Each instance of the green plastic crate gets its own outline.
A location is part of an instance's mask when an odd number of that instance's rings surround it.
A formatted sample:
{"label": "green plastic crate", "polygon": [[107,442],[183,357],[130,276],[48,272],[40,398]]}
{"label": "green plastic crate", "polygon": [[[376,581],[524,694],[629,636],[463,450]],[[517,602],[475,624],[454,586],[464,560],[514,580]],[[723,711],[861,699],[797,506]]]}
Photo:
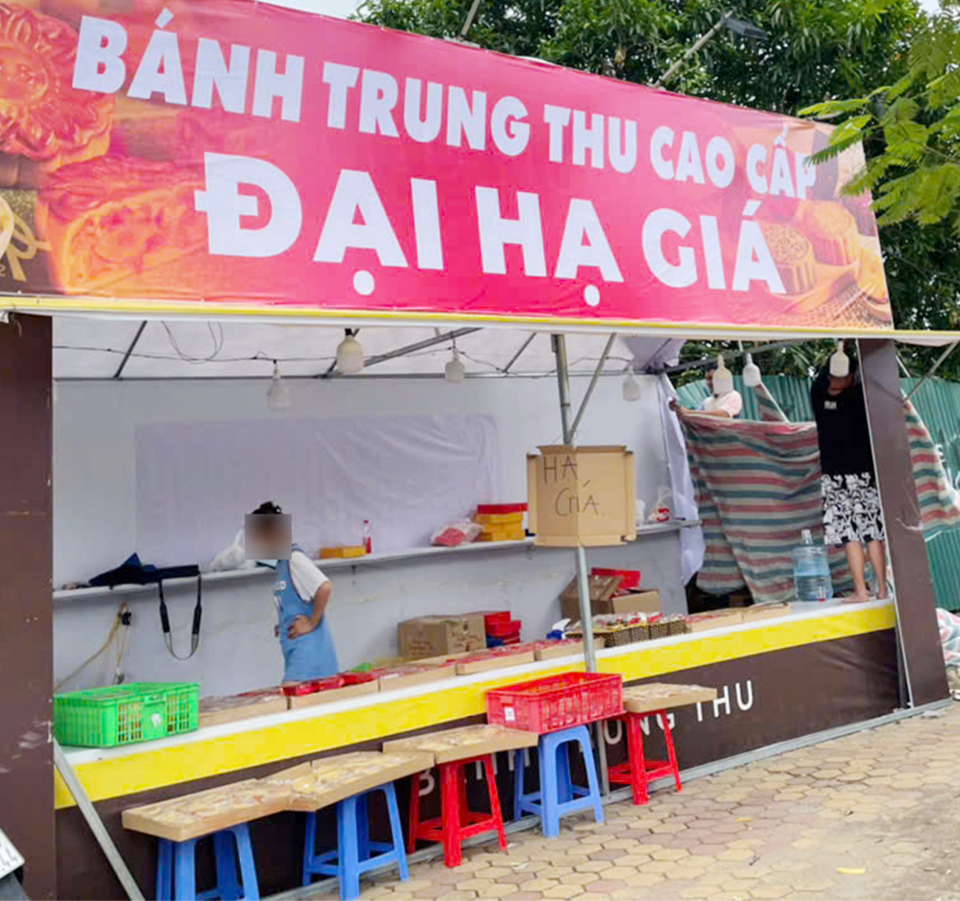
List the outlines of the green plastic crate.
{"label": "green plastic crate", "polygon": [[62,694],[54,696],[54,727],[57,740],[63,745],[94,747],[111,747],[162,738],[195,730],[198,726],[198,683],[130,683]]}

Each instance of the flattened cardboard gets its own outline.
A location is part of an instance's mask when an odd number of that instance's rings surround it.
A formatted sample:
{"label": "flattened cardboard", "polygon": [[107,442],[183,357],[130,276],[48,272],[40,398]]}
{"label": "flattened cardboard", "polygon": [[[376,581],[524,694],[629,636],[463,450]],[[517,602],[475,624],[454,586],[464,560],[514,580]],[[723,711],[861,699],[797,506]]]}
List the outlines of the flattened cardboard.
{"label": "flattened cardboard", "polygon": [[480,650],[486,647],[485,623],[481,614],[423,616],[398,623],[398,647],[400,656],[412,659],[430,658],[445,654],[453,654]]}
{"label": "flattened cardboard", "polygon": [[317,692],[305,695],[287,697],[289,709],[297,709],[325,704],[357,696],[376,693],[380,690],[378,680],[373,680],[346,687]]}
{"label": "flattened cardboard", "polygon": [[649,713],[716,700],[718,696],[717,689],[693,685],[681,685],[666,683],[649,683],[641,686],[624,687],[623,692],[624,710],[633,713]]}
{"label": "flattened cardboard", "polygon": [[[124,828],[176,842],[180,842],[207,835],[289,809],[293,794],[282,785],[272,785],[262,780],[249,779],[190,794],[149,805],[127,809],[122,812],[122,823]],[[182,822],[164,821],[164,817],[181,816]],[[263,800],[250,804],[251,796],[262,796]],[[217,807],[224,808],[218,812]]]}
{"label": "flattened cardboard", "polygon": [[458,728],[438,731],[407,738],[384,742],[383,749],[385,753],[415,751],[431,755],[435,765],[487,755],[502,751],[536,747],[540,737],[536,734],[490,724],[477,724]]}
{"label": "flattened cardboard", "polygon": [[457,674],[455,665],[435,665],[421,671],[399,672],[394,675],[378,676],[379,688],[380,692],[387,692],[417,686],[455,677]]}
{"label": "flattened cardboard", "polygon": [[[276,696],[268,700],[262,700],[249,703],[238,703],[219,708],[216,702],[222,700],[226,703],[234,699],[227,698],[216,698],[200,699],[200,707],[198,717],[198,724],[200,728],[227,723],[236,722],[255,717],[285,712],[289,709],[286,697],[278,692]],[[208,707],[204,709],[206,700]]]}
{"label": "flattened cardboard", "polygon": [[743,614],[741,610],[726,609],[719,611],[712,611],[708,614],[695,614],[687,617],[687,623],[688,631],[694,633],[714,630],[744,624]]}
{"label": "flattened cardboard", "polygon": [[[549,660],[584,654],[585,646],[583,641],[575,642],[561,642],[545,643],[535,648],[535,660],[540,661]],[[594,642],[595,651],[601,651],[604,647],[604,639],[595,637]]]}
{"label": "flattened cardboard", "polygon": [[469,675],[499,669],[512,667],[534,662],[536,653],[532,650],[513,653],[503,653],[492,655],[486,659],[468,662],[456,663],[457,675]]}
{"label": "flattened cardboard", "polygon": [[[365,791],[429,769],[434,765],[430,754],[404,751],[386,753],[372,752],[356,752],[324,758],[281,771],[265,781],[287,792],[286,810],[313,812]],[[318,776],[324,780],[311,790],[297,789],[297,781],[309,776]]]}
{"label": "flattened cardboard", "polygon": [[529,529],[536,535],[534,544],[547,547],[614,546],[636,539],[635,490],[635,456],[622,446],[575,447],[565,446],[542,446],[540,455],[528,455],[528,483]]}
{"label": "flattened cardboard", "polygon": [[793,612],[791,606],[787,603],[772,603],[756,605],[744,608],[741,612],[744,623],[748,623],[787,616]]}

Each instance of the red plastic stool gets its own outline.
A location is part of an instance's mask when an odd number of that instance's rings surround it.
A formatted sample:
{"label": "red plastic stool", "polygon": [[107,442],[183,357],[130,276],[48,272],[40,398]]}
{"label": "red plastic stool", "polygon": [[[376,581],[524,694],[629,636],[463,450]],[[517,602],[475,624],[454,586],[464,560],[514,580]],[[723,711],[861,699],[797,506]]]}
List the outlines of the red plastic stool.
{"label": "red plastic stool", "polygon": [[[503,821],[494,772],[492,755],[488,755],[439,764],[441,799],[441,817],[421,822],[419,818],[420,797],[418,777],[414,777],[411,793],[408,853],[413,853],[418,840],[443,843],[444,861],[447,867],[458,867],[462,861],[462,843],[465,839],[491,831],[497,831],[500,849],[505,851],[507,847]],[[490,801],[490,813],[468,810],[464,766],[483,762]]]}
{"label": "red plastic stool", "polygon": [[[683,790],[667,711],[651,711],[644,713],[627,713],[622,719],[626,724],[628,732],[629,761],[609,768],[609,782],[616,784],[629,784],[633,791],[633,803],[638,806],[649,802],[648,786],[651,781],[673,775],[678,793]],[[646,760],[643,747],[642,721],[648,717],[659,717],[662,724],[668,757],[668,761]]]}

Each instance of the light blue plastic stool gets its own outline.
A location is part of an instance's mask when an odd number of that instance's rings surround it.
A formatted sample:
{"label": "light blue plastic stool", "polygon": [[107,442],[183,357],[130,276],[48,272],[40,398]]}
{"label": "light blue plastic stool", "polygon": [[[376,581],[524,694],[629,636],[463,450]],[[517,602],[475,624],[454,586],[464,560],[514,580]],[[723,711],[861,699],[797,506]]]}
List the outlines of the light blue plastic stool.
{"label": "light blue plastic stool", "polygon": [[[540,790],[528,793],[524,790],[525,763],[523,750],[514,753],[514,818],[519,819],[526,811],[541,816],[542,832],[545,837],[559,836],[559,823],[562,816],[592,807],[598,824],[604,822],[601,796],[588,727],[582,725],[540,736],[538,751],[540,778]],[[569,750],[570,744],[578,744],[582,752],[587,775],[588,787],[574,786],[570,775]]]}
{"label": "light blue plastic stool", "polygon": [[[338,876],[340,887],[340,897],[346,901],[358,898],[360,893],[359,881],[361,874],[393,862],[397,864],[401,881],[410,878],[398,805],[394,785],[390,783],[338,802],[336,811],[337,823],[337,850],[316,853],[317,814],[307,814],[303,872],[303,885],[310,885],[315,875]],[[391,830],[391,843],[370,842],[367,808],[367,797],[378,790],[385,793]]]}
{"label": "light blue plastic stool", "polygon": [[[196,892],[195,847],[202,837],[180,842],[160,840],[156,884],[156,898],[160,901],[193,901],[197,899],[212,899],[257,901],[260,897],[248,824],[241,824],[213,834],[217,879],[217,887],[200,893]],[[236,873],[239,863],[240,879]]]}

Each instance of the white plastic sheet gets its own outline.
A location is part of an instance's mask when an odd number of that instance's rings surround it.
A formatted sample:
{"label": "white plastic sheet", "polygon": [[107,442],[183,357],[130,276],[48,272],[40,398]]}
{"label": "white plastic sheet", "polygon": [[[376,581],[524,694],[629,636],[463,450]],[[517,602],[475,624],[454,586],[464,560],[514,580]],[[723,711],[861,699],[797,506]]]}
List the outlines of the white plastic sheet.
{"label": "white plastic sheet", "polygon": [[501,501],[497,426],[492,416],[439,416],[261,420],[234,422],[151,424],[136,427],[137,549],[145,561],[162,565],[206,561],[214,556],[243,524],[243,517],[260,503],[271,499],[292,515],[294,540],[312,554],[321,547],[360,543],[363,520],[372,522],[374,551],[393,551],[428,545],[432,531],[441,523],[465,517],[480,503]]}

